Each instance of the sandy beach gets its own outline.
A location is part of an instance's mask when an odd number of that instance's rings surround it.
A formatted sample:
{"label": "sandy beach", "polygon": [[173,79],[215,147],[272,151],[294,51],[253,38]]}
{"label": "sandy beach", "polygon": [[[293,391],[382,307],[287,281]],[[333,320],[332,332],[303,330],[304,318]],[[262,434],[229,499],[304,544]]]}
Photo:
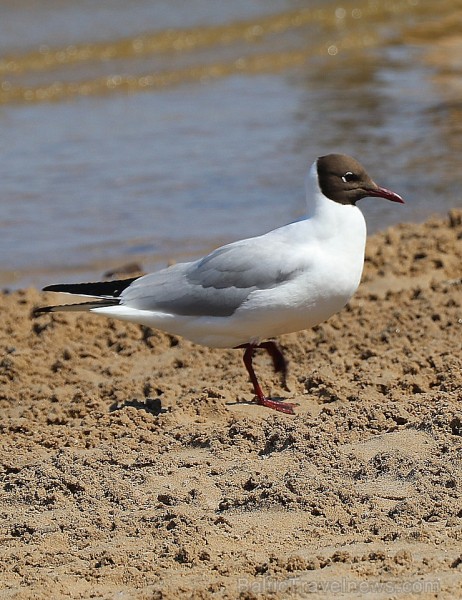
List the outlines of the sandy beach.
{"label": "sandy beach", "polygon": [[421,224],[400,224],[369,238],[363,281],[357,294],[343,311],[315,329],[280,339],[290,361],[289,391],[282,390],[265,354],[256,357],[256,369],[267,391],[300,404],[294,418],[255,405],[240,351],[210,350],[147,328],[101,319],[93,315],[55,314],[31,320],[32,308],[58,299],[31,289],[3,293],[0,304],[1,520],[0,598],[29,599],[99,598],[110,599],[304,598],[449,599],[462,598],[462,353],[462,210],[455,210]]}

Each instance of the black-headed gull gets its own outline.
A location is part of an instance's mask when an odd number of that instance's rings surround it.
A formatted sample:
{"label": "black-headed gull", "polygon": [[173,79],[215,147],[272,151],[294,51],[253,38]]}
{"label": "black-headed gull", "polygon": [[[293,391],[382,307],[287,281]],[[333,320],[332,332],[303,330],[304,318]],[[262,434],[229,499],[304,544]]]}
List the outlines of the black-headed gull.
{"label": "black-headed gull", "polygon": [[244,362],[251,380],[258,404],[294,415],[293,404],[265,397],[253,369],[252,358],[256,348],[264,348],[272,359],[275,370],[285,378],[287,366],[283,355],[273,338],[280,335],[310,328],[324,321],[345,306],[358,287],[363,269],[366,235],[365,219],[355,203],[365,197],[379,197],[401,203],[405,202],[399,195],[376,184],[357,161],[346,155],[330,154],[318,158],[308,171],[305,180],[307,212],[304,218],[259,236],[227,244],[196,261],[176,264],[154,273],[131,279],[93,283],[49,285],[44,291],[62,292],[96,298],[85,303],[37,308],[34,315],[57,311],[87,311],[156,328],[206,346],[224,348],[244,348]]}

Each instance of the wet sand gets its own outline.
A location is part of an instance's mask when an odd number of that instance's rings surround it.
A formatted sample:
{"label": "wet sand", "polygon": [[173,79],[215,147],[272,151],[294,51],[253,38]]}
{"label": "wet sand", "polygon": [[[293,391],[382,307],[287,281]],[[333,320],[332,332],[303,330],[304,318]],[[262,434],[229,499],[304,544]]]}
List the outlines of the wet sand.
{"label": "wet sand", "polygon": [[1,525],[0,598],[133,598],[137,599],[218,598],[462,598],[461,410],[462,382],[461,332],[462,211],[453,210],[448,216],[417,225],[398,225],[369,239],[364,277],[359,292],[342,312],[314,330],[283,337],[280,341],[290,359],[289,392],[281,389],[265,355],[257,356],[256,367],[266,389],[300,404],[295,418],[255,406],[239,351],[209,350],[149,329],[87,315],[59,314],[30,320],[32,307],[57,299],[30,289],[1,295],[0,359],[1,445]]}

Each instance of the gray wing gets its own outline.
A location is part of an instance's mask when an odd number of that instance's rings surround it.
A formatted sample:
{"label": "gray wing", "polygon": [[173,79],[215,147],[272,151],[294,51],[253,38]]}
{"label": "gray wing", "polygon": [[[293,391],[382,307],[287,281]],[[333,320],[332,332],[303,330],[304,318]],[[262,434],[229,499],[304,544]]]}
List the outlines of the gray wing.
{"label": "gray wing", "polygon": [[199,261],[188,263],[181,263],[155,273],[139,278],[121,294],[121,303],[134,308],[172,313],[177,315],[222,317],[232,315],[247,299],[253,291],[273,288],[293,278],[299,268],[288,268],[283,256],[288,252],[281,252],[282,248],[268,247],[260,242],[259,237],[221,247]]}

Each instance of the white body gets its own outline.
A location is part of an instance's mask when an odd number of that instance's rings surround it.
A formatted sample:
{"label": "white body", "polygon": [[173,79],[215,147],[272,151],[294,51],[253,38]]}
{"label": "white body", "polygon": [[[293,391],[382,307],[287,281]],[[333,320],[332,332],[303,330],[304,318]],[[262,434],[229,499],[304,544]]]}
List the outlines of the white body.
{"label": "white body", "polygon": [[[199,344],[215,347],[235,347],[242,344],[259,342],[282,334],[310,328],[324,321],[337,312],[347,303],[359,285],[363,267],[366,236],[365,220],[360,210],[355,205],[344,205],[326,198],[319,189],[315,163],[306,176],[307,213],[306,218],[257,237],[235,242],[213,252],[205,259],[168,269],[138,279],[122,293],[120,305],[92,308],[91,312],[148,326],[181,336]],[[200,290],[204,289],[204,314],[180,314],[168,308],[168,299],[163,301],[162,310],[156,307],[156,285],[170,286],[177,294],[187,297],[190,292],[200,300]],[[207,293],[220,295],[225,303],[237,289],[242,288],[241,277],[247,281],[254,276],[266,284],[251,290],[243,301],[236,304],[232,314],[213,316],[213,311],[207,312]],[[201,285],[203,261],[218,266],[205,275],[212,273],[214,286]],[[147,292],[153,296],[151,309]],[[168,280],[170,272],[174,282],[172,286]],[[186,276],[195,278],[193,285]],[[144,303],[140,309],[139,296]]]}

